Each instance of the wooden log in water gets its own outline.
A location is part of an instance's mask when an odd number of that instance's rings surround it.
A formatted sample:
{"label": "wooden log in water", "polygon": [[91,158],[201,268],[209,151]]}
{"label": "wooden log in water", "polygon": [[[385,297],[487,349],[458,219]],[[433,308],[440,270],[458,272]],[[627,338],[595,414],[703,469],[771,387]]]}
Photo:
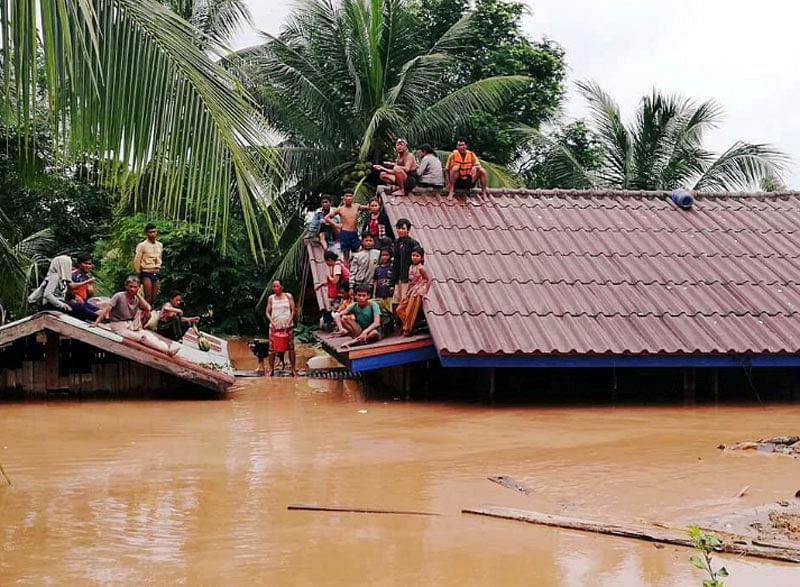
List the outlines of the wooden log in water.
{"label": "wooden log in water", "polygon": [[306,504],[291,504],[287,506],[288,510],[322,511],[362,513],[383,514],[413,515],[432,516],[439,516],[439,513],[389,509],[369,508],[354,506],[320,505]]}
{"label": "wooden log in water", "polygon": [[[670,528],[664,529],[630,525],[609,523],[575,518],[565,516],[492,505],[485,505],[480,507],[463,509],[463,513],[521,521],[534,524],[630,538],[694,548],[685,530]],[[720,552],[787,562],[800,563],[800,548],[771,547],[762,543],[756,544],[741,536],[734,536],[724,532],[717,532],[724,541]]]}

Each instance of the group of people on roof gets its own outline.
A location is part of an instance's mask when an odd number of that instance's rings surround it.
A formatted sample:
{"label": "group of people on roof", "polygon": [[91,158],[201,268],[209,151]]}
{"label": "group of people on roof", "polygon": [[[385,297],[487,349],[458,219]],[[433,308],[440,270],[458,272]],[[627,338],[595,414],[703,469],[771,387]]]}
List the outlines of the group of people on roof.
{"label": "group of people on roof", "polygon": [[392,195],[397,196],[408,195],[415,187],[441,189],[447,189],[448,199],[453,199],[455,190],[470,190],[480,182],[483,197],[487,194],[487,174],[474,152],[469,150],[467,140],[459,137],[456,142],[456,149],[450,153],[443,168],[440,158],[429,144],[423,144],[417,150],[418,161],[411,152],[405,139],[399,138],[395,142],[396,161],[388,161],[372,166],[379,174],[380,181],[394,188]]}
{"label": "group of people on roof", "polygon": [[335,335],[352,337],[343,347],[379,340],[397,325],[404,336],[410,336],[415,328],[422,302],[430,286],[430,278],[424,267],[425,252],[421,245],[409,235],[412,226],[408,219],[400,218],[392,228],[378,198],[371,200],[368,205],[354,203],[353,191],[346,190],[338,207],[332,208],[330,198],[326,196],[321,199],[321,205],[312,218],[310,230],[312,237],[317,237],[324,249],[324,260],[327,270],[325,280],[315,284],[315,290],[325,288],[325,306],[322,313],[323,326],[335,329]]}
{"label": "group of people on roof", "polygon": [[153,223],[145,226],[146,239],[137,245],[133,262],[135,273],[126,278],[123,291],[117,292],[109,298],[96,297],[94,289],[95,279],[91,273],[94,267],[92,256],[86,253],[79,253],[74,259],[67,255],[58,255],[51,260],[47,274],[40,285],[28,298],[28,303],[40,305],[42,309],[59,311],[88,322],[93,328],[107,321],[109,329],[123,337],[133,340],[158,351],[171,355],[177,354],[181,348],[180,342],[190,327],[199,321],[199,317],[187,317],[184,310],[182,293],[178,291],[172,291],[160,310],[154,312],[153,308],[162,277],[163,244],[157,240],[157,228]]}

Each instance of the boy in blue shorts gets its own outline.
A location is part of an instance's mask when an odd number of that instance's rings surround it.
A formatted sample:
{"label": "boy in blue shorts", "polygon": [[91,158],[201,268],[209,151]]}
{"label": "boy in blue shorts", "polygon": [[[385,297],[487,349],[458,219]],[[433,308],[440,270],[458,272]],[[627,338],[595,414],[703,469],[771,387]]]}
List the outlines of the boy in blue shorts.
{"label": "boy in blue shorts", "polygon": [[[342,255],[344,260],[349,263],[350,254],[357,251],[360,247],[360,240],[358,236],[358,219],[360,210],[367,207],[352,203],[354,196],[351,190],[347,190],[343,193],[342,202],[339,207],[328,212],[323,220],[339,230],[339,239]],[[337,222],[335,218],[338,214],[340,222]]]}

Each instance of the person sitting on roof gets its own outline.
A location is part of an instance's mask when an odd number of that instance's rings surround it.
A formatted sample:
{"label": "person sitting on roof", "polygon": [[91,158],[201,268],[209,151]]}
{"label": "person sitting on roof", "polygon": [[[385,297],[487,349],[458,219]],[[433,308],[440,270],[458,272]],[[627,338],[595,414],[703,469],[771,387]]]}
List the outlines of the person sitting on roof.
{"label": "person sitting on roof", "polygon": [[406,296],[408,288],[408,281],[409,269],[411,265],[411,254],[414,248],[419,247],[419,243],[408,235],[411,227],[411,223],[408,219],[402,218],[396,222],[396,227],[397,239],[394,244],[393,251],[393,270],[394,282],[393,305],[395,309]]}
{"label": "person sitting on roof", "polygon": [[401,196],[407,194],[416,186],[417,176],[417,162],[413,155],[409,152],[407,143],[405,139],[398,138],[395,145],[397,156],[395,162],[384,162],[382,166],[377,164],[372,167],[380,172],[380,180],[387,184],[397,186],[396,190],[391,194],[394,196]]}
{"label": "person sitting on roof", "polygon": [[87,301],[94,296],[94,289],[93,284],[96,279],[89,274],[93,267],[93,260],[92,256],[86,253],[79,253],[76,259],[76,265],[71,274],[71,282],[68,286],[69,290],[67,294],[66,301],[70,307],[73,315],[78,318],[83,320],[92,321],[97,318],[97,312],[101,308]]}
{"label": "person sitting on roof", "polygon": [[417,170],[418,179],[417,183],[417,187],[442,189],[445,184],[444,173],[442,164],[435,152],[429,144],[422,144],[417,151],[420,161]]}
{"label": "person sitting on roof", "polygon": [[115,293],[108,304],[99,311],[97,319],[90,325],[94,327],[99,326],[107,317],[110,322],[109,326],[110,330],[123,337],[137,342],[158,351],[173,356],[180,351],[181,345],[175,342],[171,343],[154,333],[144,328],[151,311],[151,306],[144,298],[139,295],[140,283],[138,277],[131,275],[125,280],[124,291]]}
{"label": "person sitting on roof", "polygon": [[360,286],[356,291],[355,303],[351,303],[342,313],[340,320],[346,334],[355,339],[343,345],[343,349],[356,344],[380,340],[381,310],[376,302],[370,300],[370,289],[365,286]]}
{"label": "person sitting on roof", "polygon": [[159,314],[156,328],[156,332],[162,336],[174,341],[178,341],[182,340],[188,329],[199,321],[199,317],[185,317],[183,299],[181,292],[177,291],[172,291],[169,296],[169,300],[163,304]]}
{"label": "person sitting on roof", "polygon": [[470,190],[480,180],[482,188],[481,195],[487,196],[487,175],[474,152],[467,149],[467,141],[463,138],[457,138],[456,149],[449,156],[446,163],[448,186],[448,199],[452,200],[455,189]]}
{"label": "person sitting on roof", "polygon": [[397,317],[401,322],[403,336],[410,336],[416,321],[422,302],[430,287],[430,279],[423,265],[424,261],[424,250],[419,246],[414,248],[411,254],[411,265],[408,273],[409,277],[408,288],[404,297],[397,309]]}
{"label": "person sitting on roof", "polygon": [[[360,246],[360,241],[357,230],[359,213],[363,206],[353,203],[354,195],[352,190],[344,190],[340,206],[335,209],[329,211],[323,219],[339,230],[339,242],[343,259],[349,263],[350,253],[358,250]],[[335,221],[337,216],[340,218],[340,222]]]}
{"label": "person sitting on roof", "polygon": [[372,291],[372,281],[375,269],[378,267],[380,255],[379,251],[373,248],[374,239],[372,235],[368,233],[362,237],[362,248],[352,256],[350,267],[351,277],[351,289],[354,290],[359,286],[367,286]]}
{"label": "person sitting on roof", "polygon": [[327,298],[323,312],[323,322],[326,326],[332,324],[332,313],[337,307],[340,302],[339,295],[339,290],[340,286],[346,286],[347,291],[349,291],[349,281],[350,275],[349,271],[338,259],[338,255],[331,251],[326,251],[324,255],[325,263],[328,269],[325,282],[320,282],[315,285],[315,291],[325,286],[327,287]]}
{"label": "person sitting on roof", "polygon": [[[323,250],[328,250],[329,246],[337,242],[337,233],[334,227],[333,223],[325,220],[326,215],[330,212],[331,206],[331,198],[324,194],[320,200],[320,208],[316,210],[312,216],[309,228],[309,231],[312,237],[318,237]],[[336,216],[333,220],[338,224],[339,220]]]}
{"label": "person sitting on roof", "polygon": [[[373,198],[369,203],[367,207],[368,213],[361,230],[362,237],[367,234],[371,234],[373,236],[375,248],[389,247],[394,239],[394,235],[392,230],[390,221],[380,202],[377,198]],[[365,207],[359,206],[363,209]]]}
{"label": "person sitting on roof", "polygon": [[67,254],[54,257],[51,261],[45,278],[35,291],[28,298],[28,302],[32,304],[40,303],[43,310],[56,310],[66,312],[73,311],[66,300],[71,282],[72,260]]}

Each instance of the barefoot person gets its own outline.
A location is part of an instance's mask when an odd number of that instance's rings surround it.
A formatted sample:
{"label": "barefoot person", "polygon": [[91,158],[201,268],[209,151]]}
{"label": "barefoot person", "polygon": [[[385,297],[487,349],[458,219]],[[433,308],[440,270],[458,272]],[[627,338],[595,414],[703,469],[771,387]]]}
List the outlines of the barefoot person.
{"label": "barefoot person", "polygon": [[393,185],[397,188],[391,195],[398,196],[406,195],[416,186],[417,176],[417,162],[413,155],[408,149],[407,142],[403,138],[398,138],[395,145],[397,156],[395,162],[386,162],[382,165],[374,165],[373,168],[380,172],[380,180],[389,185]]}
{"label": "barefoot person", "polygon": [[[346,190],[343,194],[342,201],[339,207],[328,212],[324,218],[324,222],[328,223],[339,230],[339,239],[343,260],[348,261],[351,253],[359,250],[360,246],[360,240],[358,236],[358,217],[362,206],[353,203],[354,196],[351,190]],[[340,222],[335,221],[338,214]]]}
{"label": "barefoot person", "polygon": [[455,189],[470,190],[480,180],[482,188],[481,194],[485,197],[487,193],[487,176],[475,153],[467,149],[468,144],[465,138],[458,138],[455,149],[449,156],[445,166],[447,171],[446,176],[448,184],[448,199],[453,199]]}
{"label": "barefoot person", "polygon": [[403,336],[411,336],[423,300],[430,286],[430,279],[423,265],[424,261],[424,250],[419,246],[414,248],[411,254],[411,266],[408,274],[409,278],[407,291],[396,312],[398,318],[401,322]]}
{"label": "barefoot person", "polygon": [[342,313],[340,320],[344,331],[354,339],[341,347],[346,348],[356,344],[380,340],[381,336],[380,327],[381,312],[377,303],[369,299],[370,293],[368,286],[359,286],[356,291],[356,301],[348,306]]}
{"label": "barefoot person", "polygon": [[186,317],[184,312],[183,297],[180,291],[174,291],[170,293],[169,300],[162,307],[159,316],[156,328],[157,333],[169,339],[176,341],[181,341],[191,325],[198,323],[200,318],[196,316],[194,317]]}
{"label": "barefoot person", "polygon": [[125,291],[115,293],[108,304],[99,311],[97,319],[91,325],[95,327],[108,318],[110,322],[109,326],[112,331],[121,336],[138,342],[155,350],[171,355],[177,354],[182,347],[179,343],[171,343],[144,328],[151,312],[151,306],[145,299],[138,295],[140,285],[139,280],[136,276],[131,275],[125,281]]}
{"label": "barefoot person", "polygon": [[269,336],[270,346],[268,358],[270,376],[274,376],[276,354],[274,344],[273,333],[282,332],[288,333],[288,350],[291,375],[296,376],[296,357],[294,348],[293,333],[295,310],[295,303],[292,294],[283,291],[283,287],[280,281],[276,280],[272,284],[273,293],[269,296],[266,309],[266,316],[269,323]]}
{"label": "barefoot person", "polygon": [[157,296],[160,286],[163,251],[163,244],[156,240],[157,234],[157,228],[155,224],[149,222],[145,227],[146,239],[137,245],[133,263],[135,272],[139,275],[144,291],[144,296],[147,302],[152,306]]}

